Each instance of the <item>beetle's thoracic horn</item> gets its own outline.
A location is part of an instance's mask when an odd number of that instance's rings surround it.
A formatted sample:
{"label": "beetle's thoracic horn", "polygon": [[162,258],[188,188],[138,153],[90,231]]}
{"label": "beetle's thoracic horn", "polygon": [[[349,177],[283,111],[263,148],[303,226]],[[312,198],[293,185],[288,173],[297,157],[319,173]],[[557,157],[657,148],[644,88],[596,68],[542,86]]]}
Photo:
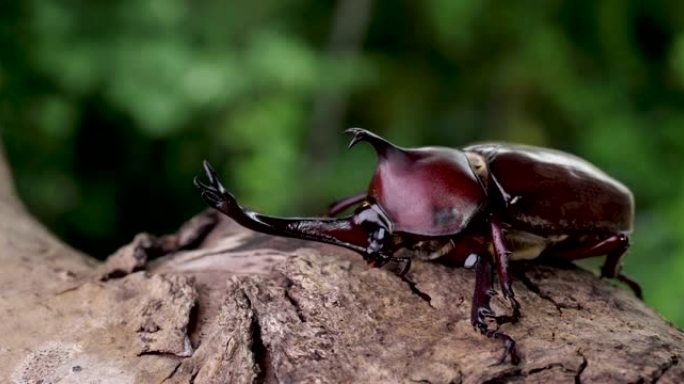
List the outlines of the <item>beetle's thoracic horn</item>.
{"label": "beetle's thoracic horn", "polygon": [[348,128],[345,132],[353,135],[353,136],[349,144],[348,148],[352,148],[356,144],[361,141],[365,141],[371,144],[379,155],[384,156],[388,150],[401,150],[399,148],[390,142],[376,134],[364,129],[360,128]]}

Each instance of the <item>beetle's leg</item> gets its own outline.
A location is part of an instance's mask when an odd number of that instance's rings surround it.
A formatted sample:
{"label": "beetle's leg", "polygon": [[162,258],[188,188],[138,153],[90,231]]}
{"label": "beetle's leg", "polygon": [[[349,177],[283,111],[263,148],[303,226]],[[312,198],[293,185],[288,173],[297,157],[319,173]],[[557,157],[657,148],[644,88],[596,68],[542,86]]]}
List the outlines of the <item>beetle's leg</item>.
{"label": "beetle's leg", "polygon": [[341,212],[365,200],[367,196],[366,192],[361,193],[338,200],[330,204],[327,212],[328,216],[335,216]]}
{"label": "beetle's leg", "polygon": [[409,271],[412,264],[411,258],[407,257],[400,257],[390,256],[380,253],[376,253],[378,254],[365,255],[364,258],[372,267],[382,267],[387,263],[391,261],[403,264],[396,272],[397,276],[404,278],[408,271]]}
{"label": "beetle's leg", "polygon": [[403,264],[401,268],[397,271],[397,275],[401,277],[405,277],[412,265],[412,261],[410,257],[400,258],[404,260],[399,261],[403,263]]}
{"label": "beetle's leg", "polygon": [[491,310],[490,303],[491,298],[495,293],[493,289],[493,271],[491,263],[488,257],[478,256],[475,267],[476,278],[471,310],[471,323],[484,335],[490,338],[496,338],[504,341],[505,348],[505,352],[499,362],[502,363],[508,355],[510,356],[511,362],[516,365],[520,362],[516,347],[515,341],[509,336],[497,330],[489,329],[486,322],[486,318],[495,318],[493,311]]}
{"label": "beetle's leg", "polygon": [[386,228],[379,226],[375,230],[371,231],[368,237],[368,245],[364,257],[371,266],[377,267],[381,267],[390,261],[402,263],[401,268],[396,272],[400,277],[404,277],[411,267],[411,257],[401,257],[389,256],[385,254],[385,250],[389,234]]}
{"label": "beetle's leg", "polygon": [[[619,281],[626,285],[631,289],[633,293],[638,299],[643,300],[643,293],[642,289],[640,285],[637,281],[633,279],[621,272],[618,272],[617,275],[606,275],[602,273],[602,277],[615,278]],[[611,263],[611,258],[615,258],[616,270],[619,270],[622,266],[618,264],[623,255],[619,254],[609,254],[606,259],[603,270],[607,264]]]}
{"label": "beetle's leg", "polygon": [[617,234],[604,239],[570,248],[551,249],[547,252],[549,256],[566,260],[577,260],[597,256],[606,255],[605,262],[601,269],[601,277],[610,278],[615,278],[627,285],[639,299],[643,299],[642,294],[642,290],[639,283],[620,272],[622,259],[629,249],[629,237],[624,234]]}
{"label": "beetle's leg", "polygon": [[509,323],[516,323],[520,317],[520,306],[515,297],[511,284],[511,276],[508,269],[508,258],[511,253],[506,247],[500,221],[493,214],[490,218],[490,224],[491,238],[494,250],[493,255],[495,265],[498,278],[502,291],[503,295],[510,303],[512,310],[512,315],[508,316],[498,316],[496,320],[498,324]]}
{"label": "beetle's leg", "polygon": [[618,244],[615,249],[607,253],[604,263],[601,269],[601,277],[611,278],[615,278],[628,286],[639,299],[643,300],[642,288],[638,282],[620,272],[622,267],[621,260],[627,252],[629,247],[629,238],[625,235],[616,235]]}

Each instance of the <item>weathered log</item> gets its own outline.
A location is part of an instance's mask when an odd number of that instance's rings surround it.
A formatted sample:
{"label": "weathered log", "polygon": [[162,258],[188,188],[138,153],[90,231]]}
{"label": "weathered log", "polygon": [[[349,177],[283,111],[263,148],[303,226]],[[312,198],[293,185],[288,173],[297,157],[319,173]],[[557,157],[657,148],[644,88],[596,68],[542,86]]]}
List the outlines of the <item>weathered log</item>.
{"label": "weathered log", "polygon": [[[588,382],[605,383],[641,382],[684,383],[684,334],[626,291],[579,268],[523,264],[514,286],[524,314],[519,324],[504,326],[505,331],[516,339],[523,362],[519,365],[495,364],[503,351],[499,341],[483,338],[470,325],[469,315],[474,279],[472,271],[417,261],[405,281],[389,270],[369,268],[356,254],[330,246],[267,236],[247,231],[213,212],[205,212],[189,222],[175,235],[159,237],[141,234],[102,264],[62,244],[30,216],[15,197],[4,162],[0,160],[0,330],[0,381],[20,383],[275,383],[373,383]],[[506,303],[495,297],[494,310],[505,311]]]}

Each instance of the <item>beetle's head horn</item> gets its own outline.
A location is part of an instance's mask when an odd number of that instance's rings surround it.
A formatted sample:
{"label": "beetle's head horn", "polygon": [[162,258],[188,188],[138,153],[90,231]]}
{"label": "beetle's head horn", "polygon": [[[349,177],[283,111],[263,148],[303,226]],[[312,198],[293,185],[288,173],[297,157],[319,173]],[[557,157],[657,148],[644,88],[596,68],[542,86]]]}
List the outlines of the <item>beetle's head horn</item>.
{"label": "beetle's head horn", "polygon": [[372,145],[376,151],[381,156],[386,154],[390,150],[399,150],[399,148],[385,139],[374,133],[364,129],[360,128],[348,128],[345,132],[353,135],[353,136],[347,148],[351,148],[359,142],[361,141],[365,141]]}

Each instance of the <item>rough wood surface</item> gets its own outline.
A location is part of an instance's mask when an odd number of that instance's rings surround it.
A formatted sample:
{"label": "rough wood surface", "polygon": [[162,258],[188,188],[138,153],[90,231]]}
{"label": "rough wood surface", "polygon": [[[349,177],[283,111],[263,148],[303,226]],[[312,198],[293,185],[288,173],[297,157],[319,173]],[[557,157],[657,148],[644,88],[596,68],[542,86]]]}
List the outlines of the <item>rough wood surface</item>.
{"label": "rough wood surface", "polygon": [[[0,335],[0,382],[25,383],[339,383],[461,383],[540,382],[569,383],[684,382],[684,334],[626,292],[581,269],[523,265],[524,275],[513,284],[525,315],[519,324],[503,326],[519,343],[522,365],[493,365],[503,351],[500,342],[482,337],[470,326],[469,315],[474,276],[471,271],[417,261],[406,282],[387,270],[369,268],[354,253],[328,246],[254,234],[211,212],[203,213],[181,228],[178,234],[160,237],[140,235],[112,255],[107,263],[99,263],[60,243],[26,213],[14,196],[5,167],[0,163]],[[495,300],[494,306],[503,311],[504,302]]]}

